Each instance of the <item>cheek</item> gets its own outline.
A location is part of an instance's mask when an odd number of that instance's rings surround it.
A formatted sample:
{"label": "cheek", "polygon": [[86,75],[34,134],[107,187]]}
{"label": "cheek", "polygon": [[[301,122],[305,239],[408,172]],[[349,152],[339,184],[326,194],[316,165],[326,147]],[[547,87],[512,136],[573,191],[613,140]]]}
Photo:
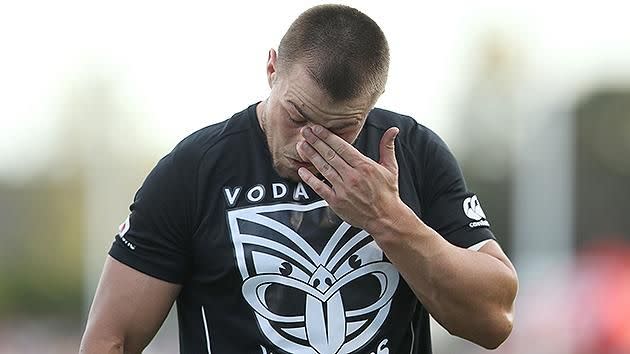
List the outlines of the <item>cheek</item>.
{"label": "cheek", "polygon": [[279,123],[271,127],[271,134],[273,138],[272,144],[274,145],[276,149],[289,152],[291,156],[294,156],[296,151],[296,144],[301,137],[300,132],[300,128],[287,124]]}
{"label": "cheek", "polygon": [[337,134],[338,136],[350,144],[353,144],[358,136],[360,132],[360,130],[356,131],[349,131],[338,133]]}
{"label": "cheek", "polygon": [[281,138],[285,145],[292,145],[292,148],[295,149],[295,145],[301,137],[300,130],[302,126],[297,126],[289,121],[288,117],[287,120],[278,125],[278,132]]}

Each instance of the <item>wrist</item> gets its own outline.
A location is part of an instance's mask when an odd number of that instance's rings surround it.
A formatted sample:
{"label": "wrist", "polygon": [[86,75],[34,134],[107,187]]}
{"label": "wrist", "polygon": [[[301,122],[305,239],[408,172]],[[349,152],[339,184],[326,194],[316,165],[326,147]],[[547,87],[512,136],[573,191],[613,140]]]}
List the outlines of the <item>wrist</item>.
{"label": "wrist", "polygon": [[395,235],[399,235],[405,233],[407,230],[412,228],[417,230],[418,222],[424,227],[424,224],[409,207],[400,200],[395,203],[393,203],[386,207],[384,207],[380,216],[369,221],[366,230],[376,240],[386,240]]}

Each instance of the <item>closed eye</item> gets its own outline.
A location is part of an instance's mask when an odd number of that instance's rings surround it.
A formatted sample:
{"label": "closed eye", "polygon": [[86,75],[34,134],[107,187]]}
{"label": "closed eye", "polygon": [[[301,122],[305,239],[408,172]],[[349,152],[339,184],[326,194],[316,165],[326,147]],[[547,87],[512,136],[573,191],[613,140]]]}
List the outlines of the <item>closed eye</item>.
{"label": "closed eye", "polygon": [[292,118],[294,117],[289,116],[289,120],[290,120],[292,124],[297,125],[301,125],[305,123],[307,121],[299,119]]}
{"label": "closed eye", "polygon": [[343,132],[349,129],[349,128],[353,128],[357,126],[358,123],[359,125],[359,121],[352,119],[354,120],[346,120],[342,122],[339,124],[337,124],[333,127],[327,128],[337,134],[340,134],[340,132]]}

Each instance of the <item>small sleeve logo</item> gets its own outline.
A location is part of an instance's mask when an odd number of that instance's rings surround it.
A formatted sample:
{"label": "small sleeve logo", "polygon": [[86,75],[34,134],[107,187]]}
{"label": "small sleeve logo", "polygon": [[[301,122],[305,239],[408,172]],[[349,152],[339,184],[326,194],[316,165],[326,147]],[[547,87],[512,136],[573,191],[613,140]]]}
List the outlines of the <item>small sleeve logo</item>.
{"label": "small sleeve logo", "polygon": [[482,209],[480,204],[476,195],[466,198],[463,203],[463,209],[466,216],[471,219],[476,221],[469,223],[469,227],[473,228],[481,226],[489,226],[489,222],[486,220],[486,216]]}
{"label": "small sleeve logo", "polygon": [[119,226],[119,236],[121,237],[125,235],[129,229],[130,227],[130,217],[128,216],[124,222]]}
{"label": "small sleeve logo", "polygon": [[128,231],[130,228],[130,216],[128,216],[124,222],[119,226],[119,231],[118,235],[120,239],[126,246],[132,250],[135,250],[136,246],[129,241],[124,236]]}
{"label": "small sleeve logo", "polygon": [[477,220],[485,219],[486,217],[481,207],[476,195],[465,199],[463,204],[463,208],[465,213],[470,219]]}

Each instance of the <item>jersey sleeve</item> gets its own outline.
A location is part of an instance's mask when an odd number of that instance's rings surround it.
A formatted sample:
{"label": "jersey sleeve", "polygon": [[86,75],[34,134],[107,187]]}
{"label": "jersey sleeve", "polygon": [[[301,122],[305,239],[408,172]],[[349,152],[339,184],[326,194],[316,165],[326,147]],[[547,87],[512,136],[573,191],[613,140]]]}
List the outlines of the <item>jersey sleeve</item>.
{"label": "jersey sleeve", "polygon": [[423,221],[435,230],[448,241],[456,246],[478,250],[484,242],[495,238],[490,229],[490,225],[482,209],[478,198],[475,194],[468,190],[461,170],[455,158],[444,141],[431,131],[428,142],[425,146],[426,158],[424,166],[423,199],[426,203],[423,214]]}
{"label": "jersey sleeve", "polygon": [[109,255],[121,262],[137,270],[153,277],[173,283],[183,283],[189,271],[191,260],[190,253],[191,223],[195,201],[193,200],[196,170],[192,165],[185,162],[186,158],[180,155],[185,154],[177,148],[161,159],[149,174],[136,194],[130,208],[130,213],[126,221],[121,225],[110,250]]}

